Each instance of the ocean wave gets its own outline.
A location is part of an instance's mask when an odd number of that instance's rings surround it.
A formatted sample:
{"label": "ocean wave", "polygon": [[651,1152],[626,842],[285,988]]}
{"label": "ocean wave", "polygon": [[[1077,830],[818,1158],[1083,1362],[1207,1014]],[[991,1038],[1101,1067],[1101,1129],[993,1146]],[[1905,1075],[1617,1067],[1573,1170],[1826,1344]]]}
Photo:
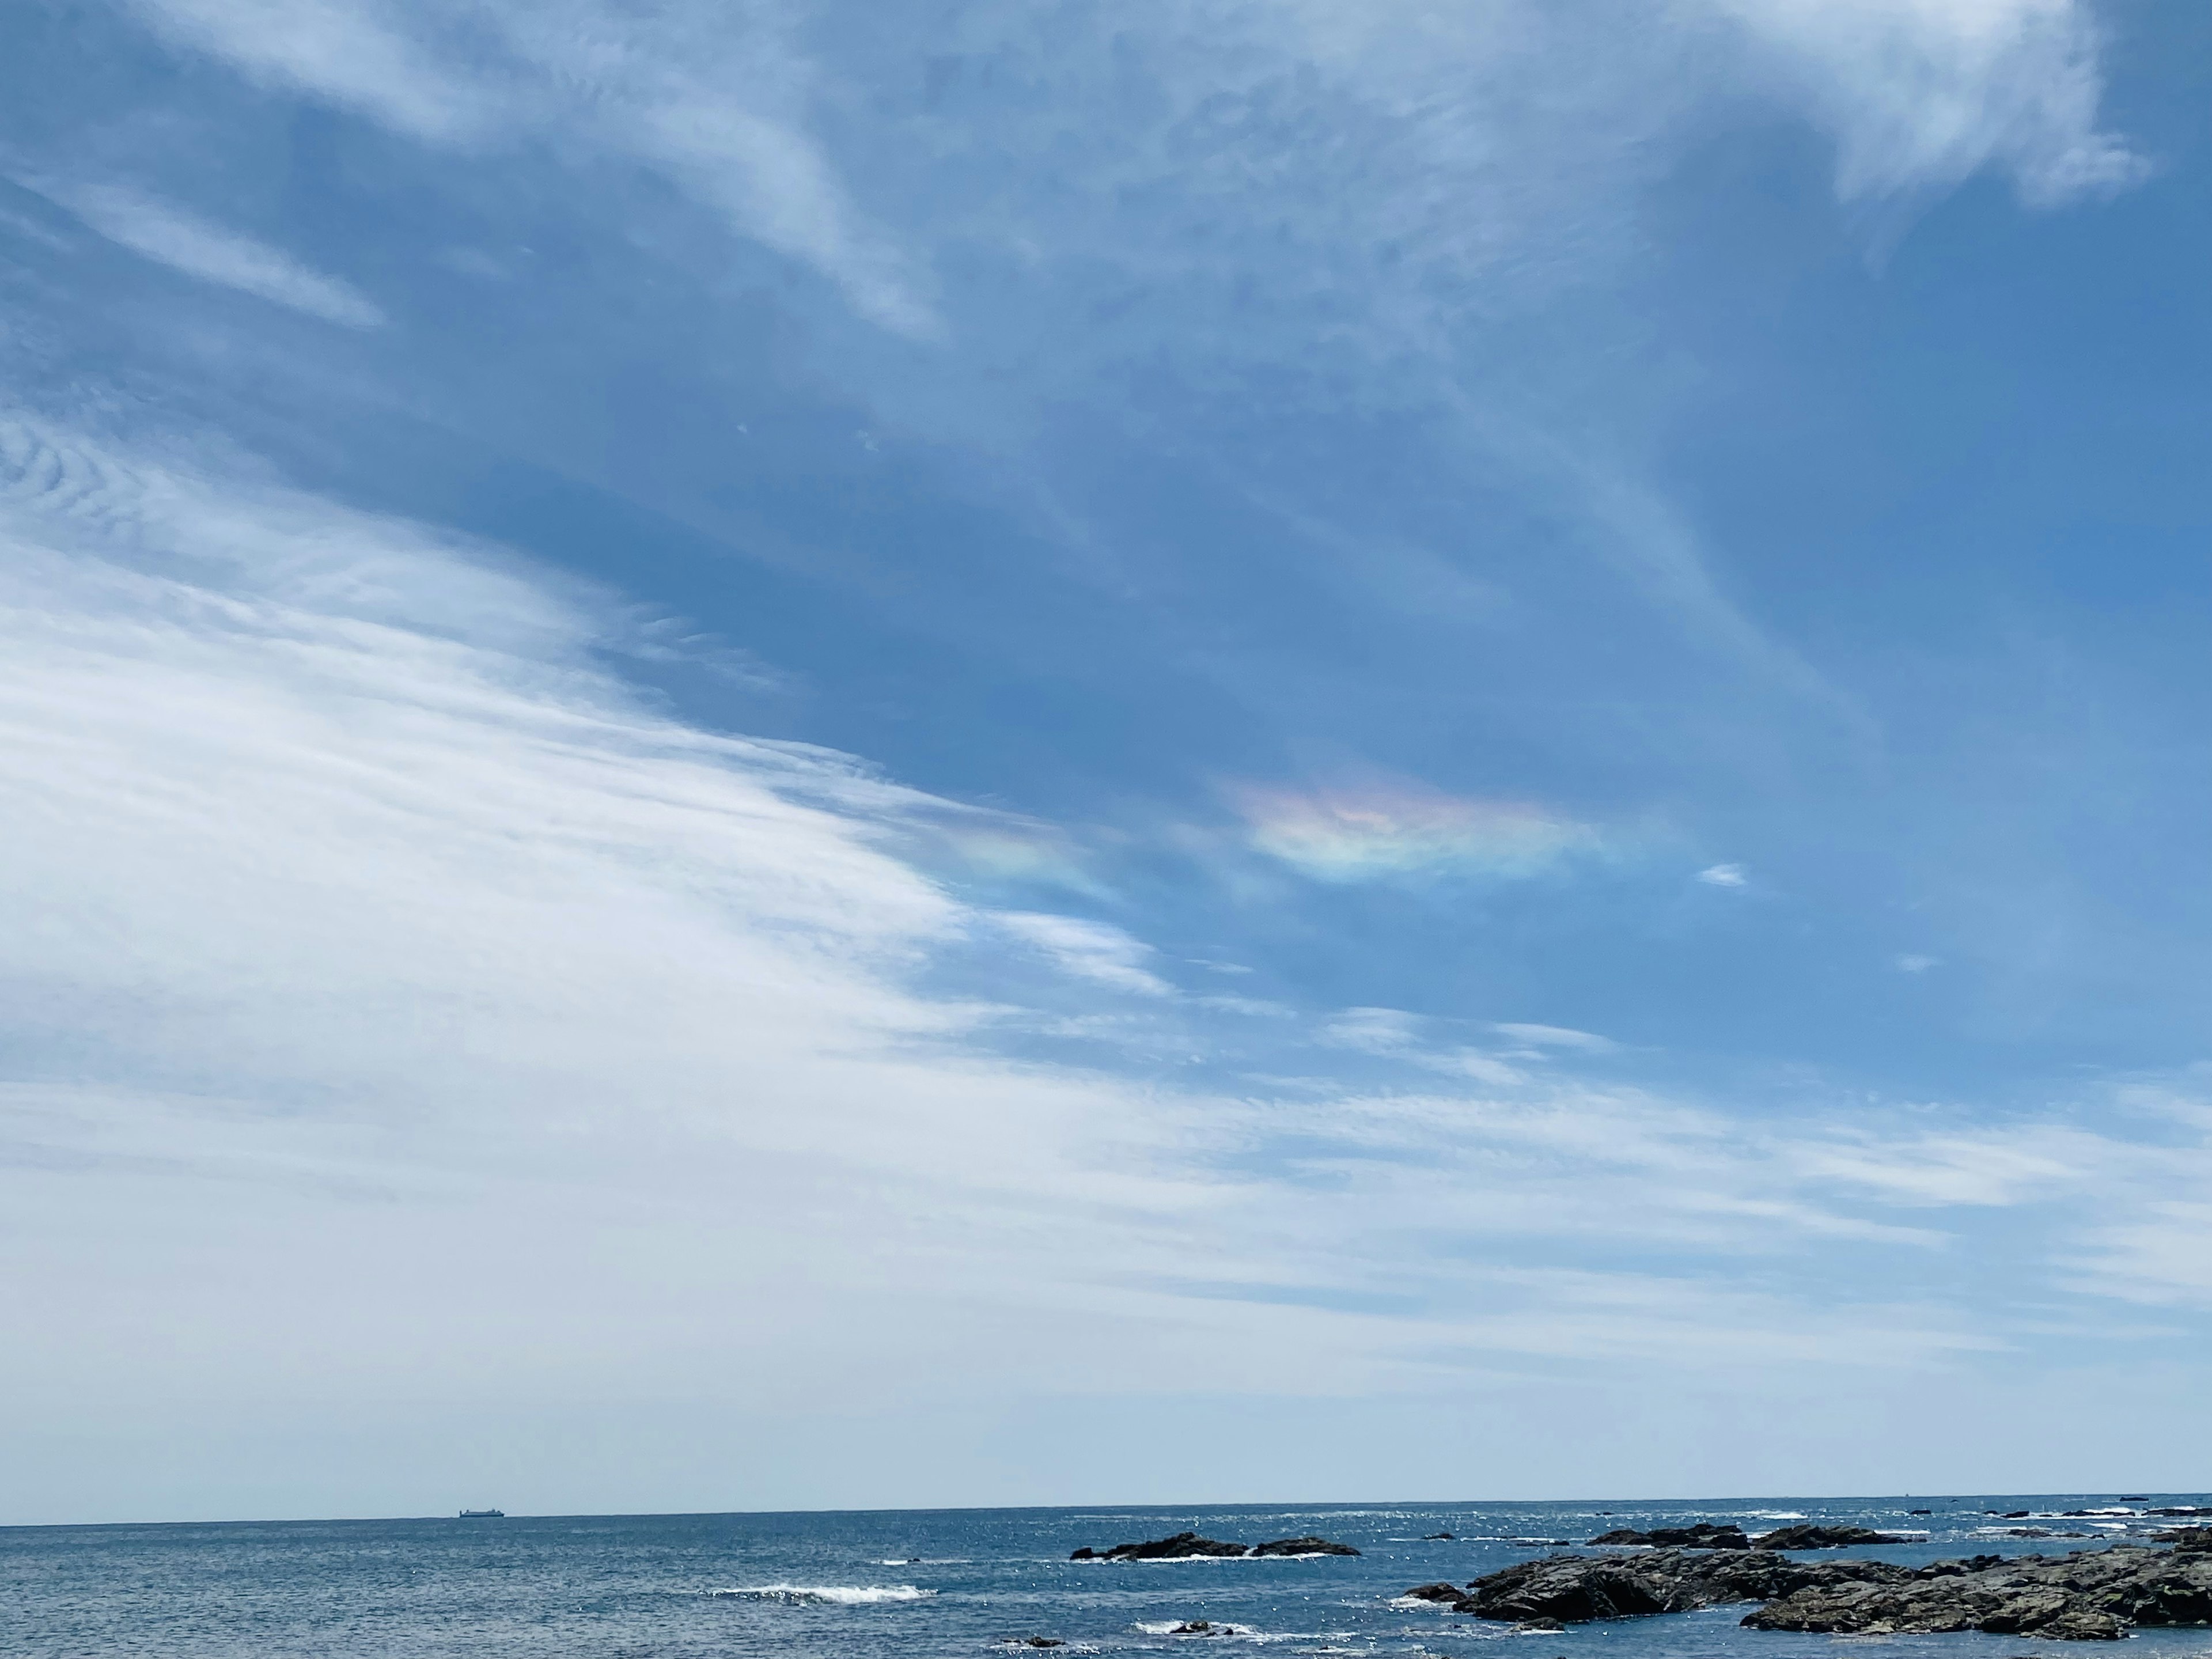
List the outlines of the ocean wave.
{"label": "ocean wave", "polygon": [[885,1586],[806,1586],[781,1583],[770,1585],[717,1589],[708,1592],[711,1597],[781,1602],[785,1603],[854,1606],[915,1601],[937,1595],[936,1590],[908,1585]]}

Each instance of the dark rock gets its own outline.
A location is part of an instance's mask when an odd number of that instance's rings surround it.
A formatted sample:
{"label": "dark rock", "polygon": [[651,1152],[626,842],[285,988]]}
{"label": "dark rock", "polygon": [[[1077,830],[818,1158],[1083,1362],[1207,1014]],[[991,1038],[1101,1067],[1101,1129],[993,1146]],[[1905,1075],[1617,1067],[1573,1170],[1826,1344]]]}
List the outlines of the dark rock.
{"label": "dark rock", "polygon": [[1699,1523],[1686,1528],[1658,1528],[1647,1532],[1627,1528],[1615,1529],[1588,1540],[1592,1546],[1629,1545],[1674,1547],[1740,1549],[1750,1547],[1751,1540],[1739,1526]]}
{"label": "dark rock", "polygon": [[2071,1611],[2063,1614],[2037,1633],[2053,1639],[2071,1640],[2123,1640],[2128,1633],[2126,1626],[2113,1614],[2097,1612]]}
{"label": "dark rock", "polygon": [[1437,1603],[1455,1603],[1466,1599],[1465,1593],[1456,1586],[1449,1583],[1439,1582],[1413,1588],[1403,1593],[1405,1597]]}
{"label": "dark rock", "polygon": [[1448,1531],[1423,1535],[1423,1541],[1451,1540],[1455,1540],[1455,1534]]}
{"label": "dark rock", "polygon": [[1561,1632],[1565,1628],[1561,1622],[1554,1619],[1543,1618],[1524,1621],[1516,1626],[1516,1629],[1531,1632]]}
{"label": "dark rock", "polygon": [[1563,1622],[1582,1622],[1638,1616],[1674,1610],[1662,1590],[1620,1562],[1589,1563],[1572,1559],[1527,1564],[1523,1568],[1510,1568],[1477,1582],[1472,1607],[1479,1617],[1517,1623],[1550,1618]]}
{"label": "dark rock", "polygon": [[1863,1577],[1910,1577],[1909,1570],[1887,1563],[1856,1561],[1819,1565],[1798,1562],[1778,1552],[1670,1547],[1635,1557],[1561,1556],[1508,1567],[1474,1583],[1474,1611],[1484,1618],[1519,1622],[1549,1617],[1571,1623],[1687,1610],[1732,1601],[1770,1599],[1805,1585]]}
{"label": "dark rock", "polygon": [[1932,1510],[1921,1508],[1909,1510],[1907,1513],[1911,1516],[1926,1516],[1932,1515]]}
{"label": "dark rock", "polygon": [[1879,1633],[1966,1631],[2070,1640],[2115,1639],[2137,1626],[2212,1625],[2212,1543],[2203,1548],[2157,1550],[2130,1544],[2059,1557],[1979,1555],[1912,1568],[1869,1559],[1808,1562],[1776,1550],[1662,1547],[1639,1556],[1559,1556],[1511,1566],[1474,1581],[1464,1596],[1447,1584],[1427,1586],[1415,1595],[1483,1618],[1525,1625],[1544,1619],[1574,1623],[1691,1610],[1731,1601],[1761,1601],[1768,1604],[1742,1620],[1748,1627],[1826,1633]]}
{"label": "dark rock", "polygon": [[2053,1535],[2049,1529],[2039,1528],[2014,1528],[2007,1529],[2006,1535],[2014,1537],[2036,1539],[2048,1538]]}
{"label": "dark rock", "polygon": [[1310,1535],[1265,1542],[1252,1547],[1248,1553],[1255,1557],[1310,1555],[1317,1554],[1352,1557],[1358,1556],[1361,1553],[1352,1547]]}
{"label": "dark rock", "polygon": [[2150,1534],[2157,1541],[2171,1542],[2175,1546],[2177,1553],[2201,1553],[2212,1552],[2212,1527],[2185,1527],[2161,1530]]}
{"label": "dark rock", "polygon": [[1918,1570],[1919,1577],[1937,1577],[1982,1571],[2004,1564],[2008,1558],[1996,1553],[1984,1553],[1969,1558],[1944,1559],[1925,1565]]}
{"label": "dark rock", "polygon": [[2212,1557],[2123,1546],[2052,1558],[2033,1556],[2008,1560],[1992,1556],[1935,1563],[1897,1582],[1802,1587],[1750,1614],[1743,1622],[1753,1628],[1838,1633],[1927,1632],[1971,1630],[2063,1639],[2116,1639],[2132,1625],[2212,1624]]}
{"label": "dark rock", "polygon": [[1998,1518],[2014,1519],[2021,1519],[2027,1518],[2032,1515],[2032,1511],[1993,1512],[1989,1513],[1997,1515]]}
{"label": "dark rock", "polygon": [[1248,1553],[1247,1546],[1203,1538],[1194,1532],[1186,1531],[1161,1540],[1118,1545],[1103,1552],[1085,1548],[1073,1552],[1070,1559],[1133,1560],[1187,1559],[1197,1557],[1241,1557]]}
{"label": "dark rock", "polygon": [[1255,1547],[1205,1538],[1188,1530],[1161,1540],[1118,1545],[1102,1552],[1086,1547],[1073,1551],[1069,1559],[1119,1561],[1262,1556],[1291,1556],[1312,1554],[1356,1556],[1360,1553],[1353,1547],[1311,1536],[1275,1540]]}
{"label": "dark rock", "polygon": [[1898,1536],[1855,1526],[1830,1526],[1803,1524],[1778,1528],[1755,1540],[1755,1547],[1770,1550],[1798,1551],[1828,1549],[1867,1545],[1893,1545],[1912,1541]]}
{"label": "dark rock", "polygon": [[1036,1636],[1027,1638],[1024,1645],[1036,1649],[1048,1649],[1061,1647],[1066,1644],[1061,1639]]}
{"label": "dark rock", "polygon": [[1200,1619],[1187,1621],[1174,1627],[1168,1634],[1178,1636],[1202,1636],[1231,1635],[1237,1632],[1237,1627],[1228,1625],[1215,1626],[1206,1620]]}

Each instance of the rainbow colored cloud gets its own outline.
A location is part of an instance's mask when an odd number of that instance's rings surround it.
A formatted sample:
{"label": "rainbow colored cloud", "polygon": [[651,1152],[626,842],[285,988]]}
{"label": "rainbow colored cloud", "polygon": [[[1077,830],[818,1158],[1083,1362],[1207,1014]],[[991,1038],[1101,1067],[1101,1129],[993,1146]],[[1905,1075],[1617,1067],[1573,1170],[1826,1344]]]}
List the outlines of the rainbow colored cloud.
{"label": "rainbow colored cloud", "polygon": [[1233,793],[1255,848],[1317,880],[1346,883],[1455,873],[1512,878],[1534,876],[1575,857],[1603,854],[1608,848],[1599,830],[1529,802],[1465,799],[1408,788],[1302,792],[1247,787]]}

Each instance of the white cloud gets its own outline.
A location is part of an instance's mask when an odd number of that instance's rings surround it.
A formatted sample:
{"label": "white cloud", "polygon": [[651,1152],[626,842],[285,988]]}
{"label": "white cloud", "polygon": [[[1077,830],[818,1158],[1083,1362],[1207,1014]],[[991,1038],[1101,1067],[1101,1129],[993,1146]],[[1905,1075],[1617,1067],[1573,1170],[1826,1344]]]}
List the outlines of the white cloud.
{"label": "white cloud", "polygon": [[1706,884],[1729,889],[1741,888],[1747,885],[1748,878],[1744,867],[1741,864],[1723,863],[1707,867],[1698,872],[1696,879]]}
{"label": "white cloud", "polygon": [[1802,1141],[1790,1154],[1798,1170],[1821,1179],[1863,1185],[1893,1202],[1907,1205],[2005,1206],[2066,1193],[2111,1188],[2134,1162],[2133,1153],[2098,1135],[2059,1127],[2031,1125],[1969,1133]]}
{"label": "white cloud", "polygon": [[[988,1040],[998,1009],[1034,981],[1036,951],[1099,999],[1073,1018],[1176,1010],[1142,941],[1095,921],[981,909],[920,874],[902,851],[956,808],[883,781],[847,756],[702,732],[651,711],[592,663],[597,602],[479,544],[146,453],[100,448],[26,419],[0,424],[0,778],[14,805],[0,823],[0,1213],[42,1266],[0,1285],[0,1321],[15,1339],[0,1419],[104,1425],[167,1402],[283,1397],[359,1415],[434,1398],[510,1411],[588,1398],[625,1422],[672,1396],[816,1422],[878,1410],[886,1366],[918,1402],[1202,1391],[1370,1396],[1565,1356],[1742,1379],[1747,1366],[1925,1370],[2008,1340],[2000,1311],[1929,1300],[1911,1259],[1956,1243],[1960,1212],[2174,1189],[2125,1146],[2076,1131],[1891,1137],[1740,1117],[1421,1042],[1431,1023],[1388,1007],[1346,1010],[1322,1040],[1413,1066],[1421,1087],[1355,1091],[1329,1079],[1255,1098],[1006,1057]],[[918,987],[981,945],[990,997]],[[1573,1054],[1589,1034],[1524,1025],[1508,1034]],[[1849,1299],[1826,1277],[1836,1240],[1853,1244]],[[82,1479],[74,1457],[48,1471],[56,1493]]]}
{"label": "white cloud", "polygon": [[135,0],[134,9],[168,37],[226,60],[249,76],[347,107],[426,143],[470,149],[535,141],[620,156],[652,169],[742,233],[829,276],[860,313],[897,332],[927,336],[939,327],[914,271],[884,233],[865,221],[805,125],[811,67],[787,46],[780,9],[766,4],[672,3],[648,10],[575,0],[518,7],[472,0],[442,5],[360,0]]}
{"label": "white cloud", "polygon": [[1009,912],[992,918],[1001,927],[1045,953],[1067,973],[1119,989],[1152,996],[1172,995],[1174,988],[1142,965],[1153,954],[1149,947],[1119,928],[1091,921],[1055,915]]}
{"label": "white cloud", "polygon": [[1417,1016],[1405,1011],[1382,1007],[1357,1007],[1343,1010],[1320,1030],[1321,1039],[1333,1045],[1369,1053],[1387,1054],[1403,1053],[1415,1047],[1423,1021]]}
{"label": "white cloud", "polygon": [[277,248],[209,222],[175,205],[117,184],[57,185],[43,181],[38,186],[103,236],[142,255],[194,277],[228,287],[343,326],[366,330],[384,325],[385,314],[368,297],[340,279],[313,270]]}
{"label": "white cloud", "polygon": [[2119,188],[2143,176],[2143,162],[2098,124],[2102,90],[2095,19],[2084,0],[1696,0],[1741,23],[1811,99],[1810,112],[1835,135],[1838,146],[1838,191],[1846,200],[1950,188],[1986,167],[2009,173],[2023,201],[2042,207]]}
{"label": "white cloud", "polygon": [[1904,953],[1895,957],[1894,965],[1899,971],[1910,975],[1920,975],[1940,964],[1940,959],[1932,956],[1917,953]]}

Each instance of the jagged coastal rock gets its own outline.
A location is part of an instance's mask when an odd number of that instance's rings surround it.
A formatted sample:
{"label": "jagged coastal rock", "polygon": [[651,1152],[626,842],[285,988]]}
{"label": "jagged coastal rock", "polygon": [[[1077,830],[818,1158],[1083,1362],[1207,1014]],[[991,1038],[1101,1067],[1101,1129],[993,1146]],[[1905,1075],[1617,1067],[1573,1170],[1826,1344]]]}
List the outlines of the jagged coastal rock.
{"label": "jagged coastal rock", "polygon": [[1084,1547],[1071,1553],[1070,1559],[1117,1561],[1176,1559],[1206,1557],[1218,1558],[1278,1557],[1314,1555],[1357,1556],[1361,1553],[1351,1547],[1310,1535],[1279,1540],[1252,1546],[1205,1538],[1188,1530],[1161,1540],[1118,1545],[1102,1552]]}
{"label": "jagged coastal rock", "polygon": [[1103,1552],[1083,1547],[1071,1553],[1071,1560],[1145,1560],[1188,1559],[1200,1557],[1234,1558],[1247,1555],[1249,1546],[1207,1539],[1192,1531],[1186,1531],[1159,1540],[1118,1545]]}
{"label": "jagged coastal rock", "polygon": [[1560,1556],[1504,1568],[1459,1589],[1447,1583],[1425,1584],[1406,1594],[1486,1619],[1529,1625],[1587,1622],[1680,1612],[1747,1600],[1766,1603],[1741,1621],[1749,1628],[1830,1633],[1942,1632],[1968,1630],[2063,1639],[2118,1639],[2136,1626],[2212,1625],[2212,1528],[2199,1528],[2165,1551],[2130,1543],[2055,1558],[1982,1556],[1937,1562],[1917,1569],[1876,1560],[1802,1561],[1774,1548],[1664,1547],[1639,1556]]}
{"label": "jagged coastal rock", "polygon": [[1769,1600],[1808,1584],[1853,1579],[1863,1573],[1905,1575],[1907,1569],[1877,1562],[1803,1563],[1778,1552],[1674,1547],[1633,1557],[1557,1556],[1510,1566],[1474,1582],[1456,1608],[1486,1618],[1521,1622],[1547,1619],[1573,1623],[1685,1611],[1733,1601]]}
{"label": "jagged coastal rock", "polygon": [[1902,1582],[1803,1587],[1756,1611],[1742,1621],[1751,1628],[1824,1632],[1931,1632],[1967,1630],[2074,1639],[2118,1639],[2132,1626],[2212,1624],[2212,1549],[2179,1547],[2167,1552],[2122,1545],[2057,1557],[1974,1558],[1969,1561],[1936,1563]]}

